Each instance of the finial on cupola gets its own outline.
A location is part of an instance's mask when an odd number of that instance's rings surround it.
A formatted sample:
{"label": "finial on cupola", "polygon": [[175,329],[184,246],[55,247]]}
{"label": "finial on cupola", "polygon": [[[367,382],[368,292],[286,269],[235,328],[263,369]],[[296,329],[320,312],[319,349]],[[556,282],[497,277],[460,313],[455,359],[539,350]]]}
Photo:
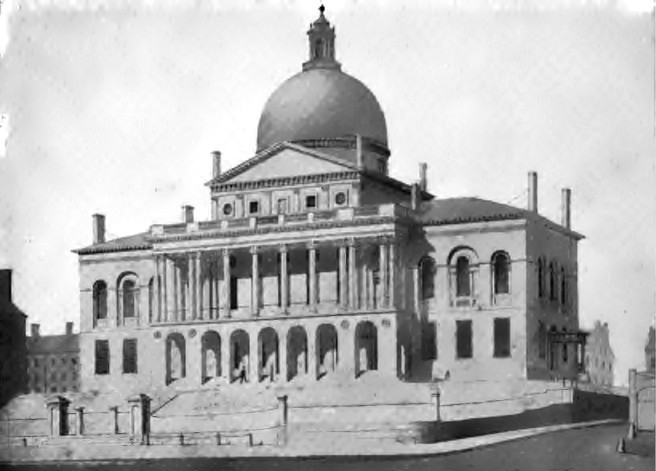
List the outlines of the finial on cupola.
{"label": "finial on cupola", "polygon": [[312,23],[307,33],[309,40],[309,60],[303,64],[303,70],[315,68],[323,68],[340,69],[340,65],[335,58],[335,31],[324,15],[325,7],[323,4],[319,7],[320,17]]}

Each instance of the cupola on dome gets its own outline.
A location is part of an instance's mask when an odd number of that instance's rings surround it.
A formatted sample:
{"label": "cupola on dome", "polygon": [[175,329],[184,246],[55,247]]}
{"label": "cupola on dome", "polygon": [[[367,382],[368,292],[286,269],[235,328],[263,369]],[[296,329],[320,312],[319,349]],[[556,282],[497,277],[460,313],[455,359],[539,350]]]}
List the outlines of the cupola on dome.
{"label": "cupola on dome", "polygon": [[269,98],[261,115],[258,128],[257,149],[259,151],[279,142],[305,140],[338,138],[357,135],[376,141],[387,148],[387,130],[384,114],[375,96],[364,84],[355,78],[341,71],[341,66],[335,59],[335,33],[324,15],[322,6],[320,16],[311,26],[308,32],[310,48],[310,59],[303,64],[303,71],[286,80]]}

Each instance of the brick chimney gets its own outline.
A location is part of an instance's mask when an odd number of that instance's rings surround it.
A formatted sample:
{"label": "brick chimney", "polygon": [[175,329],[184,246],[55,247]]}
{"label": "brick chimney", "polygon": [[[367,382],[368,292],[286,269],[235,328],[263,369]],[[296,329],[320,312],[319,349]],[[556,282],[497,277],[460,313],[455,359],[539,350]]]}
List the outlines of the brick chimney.
{"label": "brick chimney", "polygon": [[40,330],[40,324],[36,323],[33,323],[30,325],[31,329],[31,336],[33,339],[37,339],[40,337],[40,333],[39,328]]}
{"label": "brick chimney", "polygon": [[427,191],[427,163],[423,162],[422,161],[419,165],[419,186],[420,190],[424,192]]}
{"label": "brick chimney", "polygon": [[561,225],[569,230],[571,227],[571,189],[567,188],[563,188],[561,191]]}
{"label": "brick chimney", "polygon": [[71,335],[73,334],[73,329],[74,323],[72,322],[66,322],[66,335],[70,336]]}
{"label": "brick chimney", "polygon": [[93,244],[99,244],[105,242],[105,216],[101,214],[92,214],[93,228]]}
{"label": "brick chimney", "polygon": [[194,221],[194,207],[189,205],[183,205],[182,208],[182,222],[187,223],[195,222]]}
{"label": "brick chimney", "polygon": [[212,152],[213,160],[213,178],[216,178],[220,176],[221,172],[221,152],[219,151],[214,151]]}
{"label": "brick chimney", "polygon": [[538,213],[538,176],[536,172],[532,171],[528,173],[528,201],[527,210]]}
{"label": "brick chimney", "polygon": [[12,269],[0,269],[0,302],[12,303]]}

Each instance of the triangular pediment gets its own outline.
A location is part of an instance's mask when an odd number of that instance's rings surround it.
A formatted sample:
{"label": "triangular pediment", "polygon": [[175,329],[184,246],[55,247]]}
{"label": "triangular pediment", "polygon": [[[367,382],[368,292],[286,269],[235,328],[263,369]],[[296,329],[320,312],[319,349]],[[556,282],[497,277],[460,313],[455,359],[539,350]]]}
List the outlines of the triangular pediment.
{"label": "triangular pediment", "polygon": [[282,143],[274,146],[260,153],[226,172],[214,180],[209,184],[219,184],[252,181],[310,175],[324,174],[349,171],[358,171],[357,167],[351,163],[316,150],[307,148],[296,144]]}

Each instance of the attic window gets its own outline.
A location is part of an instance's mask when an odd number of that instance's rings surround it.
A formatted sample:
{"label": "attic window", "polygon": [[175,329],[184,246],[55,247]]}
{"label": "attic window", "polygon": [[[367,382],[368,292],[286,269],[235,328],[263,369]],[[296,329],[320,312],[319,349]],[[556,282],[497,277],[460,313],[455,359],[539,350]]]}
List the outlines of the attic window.
{"label": "attic window", "polygon": [[335,204],[339,206],[341,206],[345,204],[346,200],[346,194],[343,192],[338,192],[335,196]]}
{"label": "attic window", "polygon": [[223,209],[223,214],[227,216],[229,216],[232,214],[233,210],[232,205],[230,204],[224,204]]}
{"label": "attic window", "polygon": [[309,209],[316,208],[317,204],[316,197],[316,195],[310,195],[306,196],[306,208]]}
{"label": "attic window", "polygon": [[257,214],[259,211],[259,202],[257,201],[251,201],[249,204],[249,213],[252,214]]}

